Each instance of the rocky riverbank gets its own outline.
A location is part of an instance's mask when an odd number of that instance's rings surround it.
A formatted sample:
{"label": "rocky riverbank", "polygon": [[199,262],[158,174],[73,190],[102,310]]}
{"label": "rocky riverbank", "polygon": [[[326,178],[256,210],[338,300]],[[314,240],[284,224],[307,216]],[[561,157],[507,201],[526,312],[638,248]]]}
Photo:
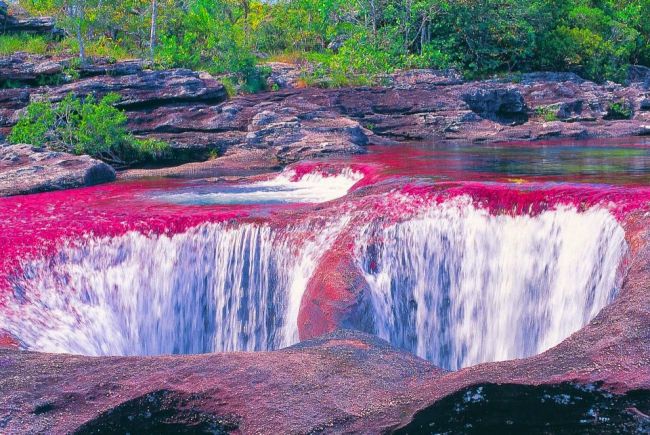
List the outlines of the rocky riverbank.
{"label": "rocky riverbank", "polygon": [[385,77],[385,86],[335,89],[297,88],[296,73],[286,66],[276,66],[272,81],[285,87],[277,91],[229,98],[219,80],[209,74],[180,69],[161,71],[149,70],[144,62],[138,60],[113,63],[101,59],[76,71],[74,80],[70,75],[70,60],[18,53],[0,60],[0,82],[12,84],[12,88],[0,89],[0,134],[7,135],[30,101],[44,100],[57,101],[70,93],[79,96],[93,95],[99,97],[114,92],[122,96],[118,106],[127,112],[129,130],[139,137],[161,139],[170,144],[169,169],[126,171],[122,177],[166,175],[219,175],[246,171],[246,161],[253,160],[259,169],[271,170],[293,162],[336,154],[364,153],[367,146],[405,141],[475,143],[561,139],[607,138],[650,134],[650,75],[642,67],[631,71],[629,84],[625,86],[612,83],[596,84],[569,73],[532,73],[500,80],[466,81],[453,71],[414,70]]}

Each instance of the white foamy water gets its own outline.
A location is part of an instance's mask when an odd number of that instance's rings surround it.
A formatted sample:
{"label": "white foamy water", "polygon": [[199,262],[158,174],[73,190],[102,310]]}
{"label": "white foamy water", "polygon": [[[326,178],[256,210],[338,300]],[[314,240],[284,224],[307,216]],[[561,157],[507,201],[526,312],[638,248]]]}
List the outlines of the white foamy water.
{"label": "white foamy water", "polygon": [[[627,249],[622,228],[607,210],[595,208],[582,213],[568,208],[545,212],[537,216],[495,216],[462,201],[433,206],[417,218],[384,228],[370,224],[359,239],[358,258],[370,285],[377,333],[386,340],[448,369],[456,369],[484,362],[519,358],[537,354],[557,344],[587,323],[614,298],[619,284],[618,267]],[[372,243],[377,236],[382,242]]]}
{"label": "white foamy water", "polygon": [[214,190],[208,190],[157,195],[156,199],[179,204],[197,204],[201,205],[218,204],[263,204],[286,203],[320,203],[329,201],[345,196],[352,186],[363,178],[362,174],[345,168],[339,175],[324,175],[320,173],[307,173],[295,181],[295,172],[291,171],[285,172],[272,179],[244,185],[223,185],[215,186]]}
{"label": "white foamy water", "polygon": [[[342,219],[327,226],[312,225],[290,228],[281,234],[264,225],[245,224],[232,228],[217,224],[206,224],[178,235],[149,237],[133,232],[120,237],[89,240],[83,247],[64,249],[55,259],[28,264],[25,269],[25,277],[17,282],[16,296],[0,314],[0,329],[7,329],[32,350],[93,355],[146,355],[244,350],[248,351],[274,349],[298,342],[297,319],[302,295],[319,258],[332,242],[346,221]],[[314,235],[295,240],[290,233]]]}

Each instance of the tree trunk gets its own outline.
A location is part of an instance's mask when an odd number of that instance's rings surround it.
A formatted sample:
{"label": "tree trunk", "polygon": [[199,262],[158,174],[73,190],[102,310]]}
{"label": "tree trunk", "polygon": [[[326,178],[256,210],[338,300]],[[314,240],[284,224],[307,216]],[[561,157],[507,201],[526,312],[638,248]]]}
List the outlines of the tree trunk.
{"label": "tree trunk", "polygon": [[86,63],[86,59],[85,46],[83,34],[83,23],[85,19],[85,0],[77,0],[74,4],[73,8],[70,15],[73,17],[76,22],[76,36],[78,41],[79,51],[79,58],[81,63],[84,64]]}
{"label": "tree trunk", "polygon": [[155,47],[157,35],[157,0],[152,0],[151,26],[150,33],[150,50],[151,62],[153,63],[155,59]]}

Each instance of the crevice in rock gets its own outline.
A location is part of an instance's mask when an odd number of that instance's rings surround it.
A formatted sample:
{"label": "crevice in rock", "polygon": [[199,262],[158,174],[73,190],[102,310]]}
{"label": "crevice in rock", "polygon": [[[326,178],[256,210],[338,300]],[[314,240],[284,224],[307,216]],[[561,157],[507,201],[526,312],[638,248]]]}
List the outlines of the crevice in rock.
{"label": "crevice in rock", "polygon": [[452,433],[459,434],[488,433],[566,434],[573,433],[648,433],[650,429],[650,391],[644,390],[631,391],[623,395],[611,394],[595,385],[579,386],[569,383],[553,385],[533,386],[510,384],[484,384],[466,388],[444,398],[417,413],[407,425],[395,431],[396,434]]}
{"label": "crevice in rock", "polygon": [[125,402],[116,407],[102,413],[96,418],[87,422],[78,428],[74,433],[78,435],[93,434],[124,433],[154,433],[162,435],[167,434],[228,434],[238,429],[238,423],[236,418],[231,416],[221,416],[199,410],[201,401],[205,399],[213,399],[194,394],[187,394],[170,390],[158,390]]}

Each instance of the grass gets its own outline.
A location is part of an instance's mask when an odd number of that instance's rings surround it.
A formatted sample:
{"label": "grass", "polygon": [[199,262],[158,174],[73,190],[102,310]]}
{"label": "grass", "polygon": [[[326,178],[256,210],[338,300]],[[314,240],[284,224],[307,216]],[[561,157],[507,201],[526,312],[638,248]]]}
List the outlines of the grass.
{"label": "grass", "polygon": [[[87,57],[100,57],[110,59],[114,61],[132,59],[140,56],[130,52],[120,45],[119,41],[114,41],[108,38],[101,38],[97,40],[87,43],[85,48]],[[76,38],[69,37],[56,42],[51,48],[51,53],[62,56],[76,56],[78,53],[78,42]]]}
{"label": "grass", "polygon": [[278,62],[290,64],[300,64],[306,60],[304,52],[289,51],[291,52],[284,52],[272,54],[267,60],[270,62]]}
{"label": "grass", "polygon": [[25,52],[33,54],[45,54],[48,50],[49,45],[52,43],[52,40],[43,36],[26,34],[14,34],[10,35],[0,35],[0,55],[10,55],[19,52]]}

